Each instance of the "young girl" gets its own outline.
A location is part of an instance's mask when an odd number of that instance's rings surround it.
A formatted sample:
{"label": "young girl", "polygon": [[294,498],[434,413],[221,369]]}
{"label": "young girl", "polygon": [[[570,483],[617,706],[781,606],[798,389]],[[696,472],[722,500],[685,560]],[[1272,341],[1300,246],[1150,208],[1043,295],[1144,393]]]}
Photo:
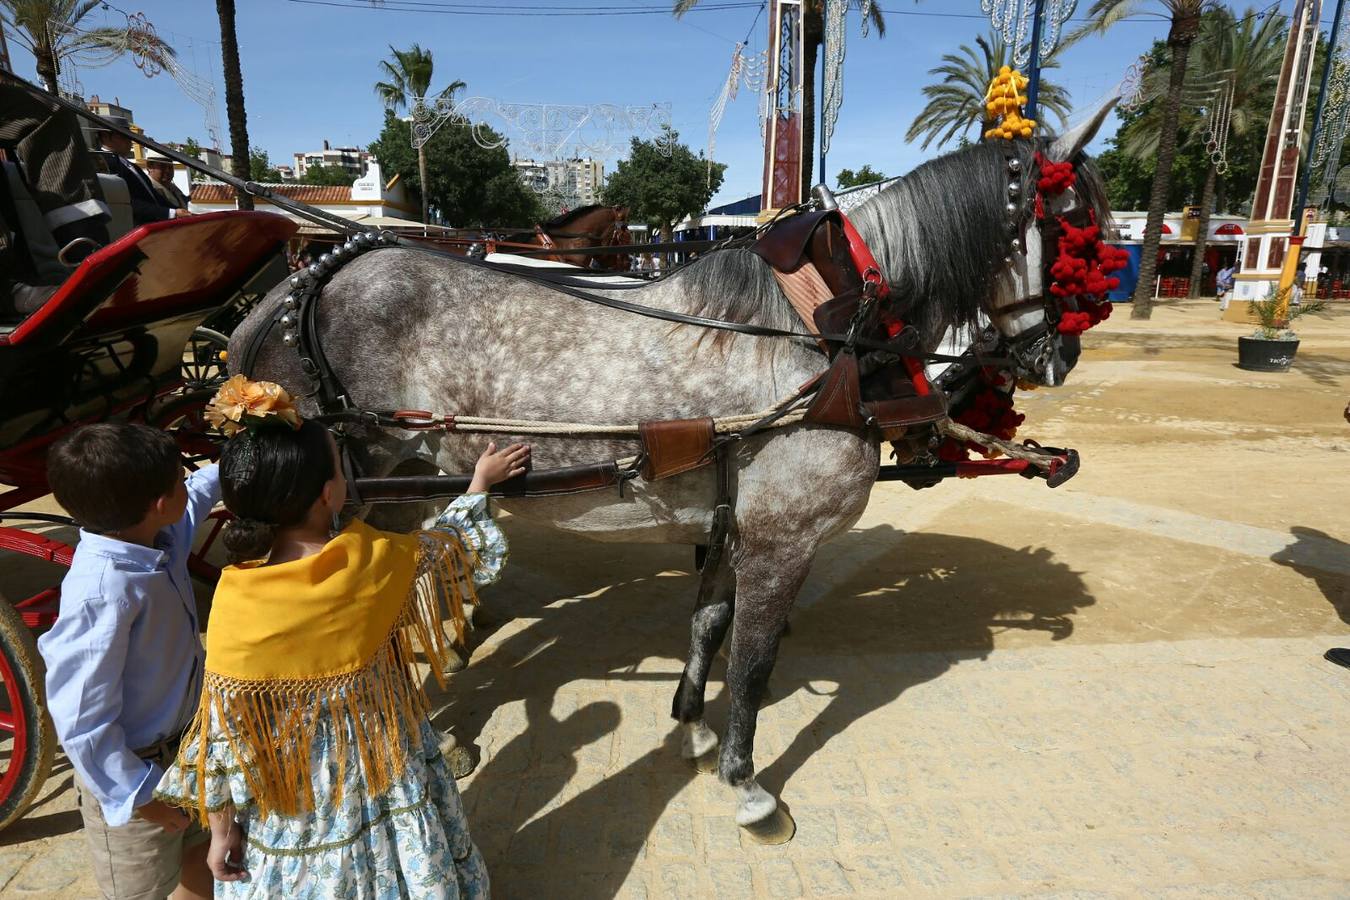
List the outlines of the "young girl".
{"label": "young girl", "polygon": [[217,880],[217,896],[310,898],[486,898],[489,882],[482,858],[470,838],[458,792],[427,716],[427,702],[414,663],[419,649],[439,679],[448,642],[442,626],[442,608],[449,609],[456,635],[463,640],[463,604],[476,602],[473,587],[495,581],[506,556],[506,541],[487,512],[486,489],[524,470],[529,451],[525,445],[487,449],[479,459],[468,494],[451,503],[430,531],[408,536],[381,532],[358,521],[334,530],[347,493],[334,440],[317,422],[302,422],[282,388],[236,376],[220,391],[208,414],[230,437],[219,465],[225,504],[236,517],[223,538],[237,564],[225,568],[216,591],[208,629],[203,695],[196,719],[186,732],[177,762],[165,775],[155,796],[181,807],[195,807],[211,828],[208,862]]}

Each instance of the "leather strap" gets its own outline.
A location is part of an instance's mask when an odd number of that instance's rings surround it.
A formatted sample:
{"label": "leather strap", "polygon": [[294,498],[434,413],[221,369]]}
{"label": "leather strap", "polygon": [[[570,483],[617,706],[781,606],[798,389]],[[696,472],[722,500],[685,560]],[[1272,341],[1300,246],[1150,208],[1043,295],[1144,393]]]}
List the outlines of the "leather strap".
{"label": "leather strap", "polygon": [[722,558],[732,522],[733,514],[731,495],[732,464],[730,447],[733,442],[733,438],[723,438],[716,443],[713,451],[717,467],[717,494],[709,538],[703,564],[700,570],[703,577],[700,587],[699,604],[703,605],[711,588],[712,574],[716,572]]}
{"label": "leather strap", "polygon": [[[618,484],[622,477],[614,461],[528,472],[493,487],[490,493],[498,497],[529,497],[566,495],[604,489]],[[471,480],[470,474],[426,476],[395,476],[356,479],[355,486],[363,502],[384,502],[413,501],[458,496],[466,492]]]}
{"label": "leather strap", "polygon": [[638,425],[643,448],[641,473],[644,480],[653,481],[683,473],[710,463],[714,446],[715,428],[712,417],[693,419],[643,421]]}
{"label": "leather strap", "polygon": [[944,394],[937,392],[926,395],[865,402],[862,405],[869,416],[868,423],[884,430],[910,425],[931,423],[944,417],[948,413]]}
{"label": "leather strap", "polygon": [[861,431],[866,427],[861,408],[860,385],[857,357],[850,350],[844,349],[839,352],[827,373],[824,381],[806,412],[804,420],[815,424],[842,427]]}

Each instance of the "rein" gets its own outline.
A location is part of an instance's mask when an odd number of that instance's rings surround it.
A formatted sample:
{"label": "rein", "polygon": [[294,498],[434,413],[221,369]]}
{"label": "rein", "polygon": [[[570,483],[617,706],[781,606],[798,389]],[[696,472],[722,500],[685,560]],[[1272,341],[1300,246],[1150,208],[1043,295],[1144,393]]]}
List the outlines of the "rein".
{"label": "rein", "polygon": [[[319,296],[325,283],[340,267],[366,251],[396,247],[490,270],[498,270],[495,264],[406,241],[385,231],[378,236],[362,233],[289,279],[291,291],[283,298],[278,315],[252,335],[242,354],[241,371],[251,371],[272,328],[279,325],[283,328],[283,344],[300,350],[301,364],[315,388],[314,392],[323,413],[353,408],[348,394],[330,365],[319,342],[315,320]],[[723,320],[647,306],[598,294],[525,271],[530,267],[520,267],[510,275],[593,304],[662,321],[760,337],[785,339],[818,349],[819,341],[828,341],[918,361],[954,363],[965,362],[964,357],[912,349],[918,337],[910,327],[888,342],[851,334],[829,333],[814,334]],[[981,358],[980,365],[998,365],[1013,362],[1007,358]],[[862,291],[848,291],[832,299],[851,298],[867,291],[866,283]]]}

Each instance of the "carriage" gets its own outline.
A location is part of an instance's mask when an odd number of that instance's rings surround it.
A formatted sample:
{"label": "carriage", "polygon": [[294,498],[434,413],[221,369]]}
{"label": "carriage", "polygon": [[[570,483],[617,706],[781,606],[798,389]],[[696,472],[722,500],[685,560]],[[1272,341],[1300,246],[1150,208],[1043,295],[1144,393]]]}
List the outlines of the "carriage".
{"label": "carriage", "polygon": [[[44,461],[48,447],[74,428],[90,422],[115,420],[142,422],[173,432],[188,462],[212,457],[216,448],[200,417],[219,361],[212,357],[221,338],[201,329],[203,321],[229,319],[286,275],[284,246],[297,226],[286,217],[256,212],[222,212],[147,224],[133,230],[85,259],[42,308],[21,321],[0,325],[0,484],[10,486],[0,494],[0,548],[68,567],[74,548],[36,529],[74,524],[66,517],[17,509],[48,493]],[[56,740],[44,707],[45,692],[33,632],[49,628],[57,616],[60,588],[50,584],[24,597],[0,597],[0,821],[0,829],[21,817],[39,792],[51,768]],[[211,582],[217,573],[205,558],[216,536],[211,529],[189,563],[194,575]]]}

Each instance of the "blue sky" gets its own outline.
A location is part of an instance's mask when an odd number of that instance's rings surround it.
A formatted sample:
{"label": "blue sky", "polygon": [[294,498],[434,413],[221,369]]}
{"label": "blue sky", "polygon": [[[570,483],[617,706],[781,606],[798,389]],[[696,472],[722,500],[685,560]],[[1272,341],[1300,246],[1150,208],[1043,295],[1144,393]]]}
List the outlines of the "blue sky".
{"label": "blue sky", "polygon": [[[749,34],[752,53],[764,49],[767,25],[753,5],[697,11],[675,21],[662,0],[503,0],[486,5],[493,9],[578,6],[651,10],[652,15],[470,16],[443,12],[469,0],[418,0],[419,11],[351,6],[351,0],[238,0],[238,31],[252,144],[267,149],[274,162],[289,162],[292,152],[316,149],[324,142],[364,145],[378,135],[383,113],[372,88],[390,44],[403,48],[415,41],[435,53],[437,85],[459,78],[469,84],[464,96],[481,95],[514,102],[572,104],[669,102],[680,137],[697,150],[706,145],[709,110],[725,80],[735,42]],[[861,39],[857,12],[850,14],[844,72],[844,101],[828,162],[831,180],[840,168],[869,164],[887,174],[900,174],[937,153],[904,143],[904,132],[923,104],[920,91],[940,57],[988,30],[978,0],[879,0],[888,19],[887,37]],[[84,94],[120,99],[152,137],[175,141],[205,135],[202,111],[167,74],[149,80],[127,58],[105,67],[77,70]],[[1065,51],[1052,77],[1069,90],[1078,113],[1084,113],[1118,84],[1134,59],[1167,30],[1166,20],[1150,15],[1120,24],[1106,38],[1092,37]],[[225,125],[215,4],[205,0],[122,0],[128,12],[141,12],[176,49],[183,68],[216,85],[219,119]],[[728,108],[717,136],[715,158],[729,166],[717,203],[758,193],[762,163],[756,98],[744,90]],[[10,40],[16,71],[33,78],[32,59]],[[1291,9],[1295,0],[1227,4],[1236,9]],[[115,7],[90,16],[94,25],[125,22]],[[1079,16],[1091,2],[1081,0]]]}

